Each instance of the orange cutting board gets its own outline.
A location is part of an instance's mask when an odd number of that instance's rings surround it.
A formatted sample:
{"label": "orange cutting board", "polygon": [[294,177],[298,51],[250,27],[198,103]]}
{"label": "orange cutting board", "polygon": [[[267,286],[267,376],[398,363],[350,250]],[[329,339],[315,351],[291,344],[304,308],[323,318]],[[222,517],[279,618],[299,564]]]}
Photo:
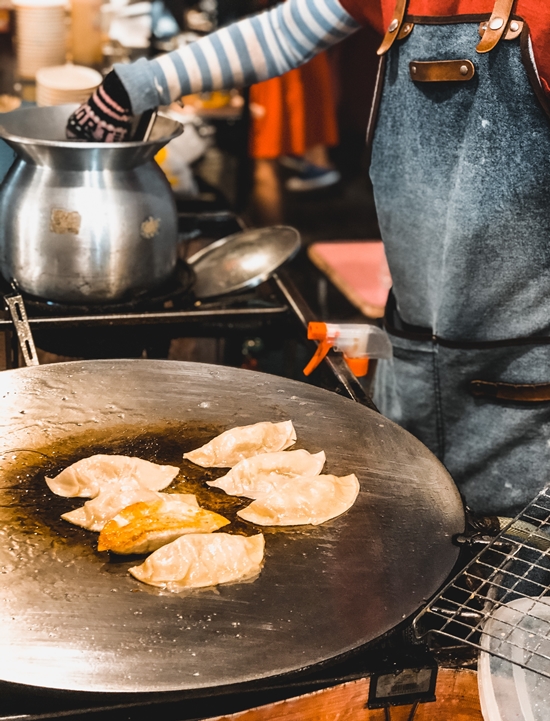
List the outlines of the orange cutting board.
{"label": "orange cutting board", "polygon": [[308,250],[309,258],[329,279],[353,305],[369,318],[378,318],[383,316],[388,295],[392,282],[386,259],[382,241],[378,240],[361,241],[318,242],[311,245]]}

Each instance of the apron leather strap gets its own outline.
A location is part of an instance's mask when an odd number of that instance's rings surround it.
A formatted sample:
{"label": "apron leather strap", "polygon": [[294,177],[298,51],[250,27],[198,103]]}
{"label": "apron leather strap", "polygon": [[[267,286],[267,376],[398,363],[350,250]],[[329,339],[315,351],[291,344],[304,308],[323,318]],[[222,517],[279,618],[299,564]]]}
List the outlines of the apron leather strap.
{"label": "apron leather strap", "polygon": [[392,18],[382,42],[377,51],[377,55],[383,55],[387,53],[397,38],[399,34],[405,16],[408,0],[397,0]]}
{"label": "apron leather strap", "polygon": [[473,396],[491,398],[496,400],[522,402],[527,403],[538,403],[550,401],[550,383],[534,384],[514,384],[499,382],[492,382],[481,380],[472,380],[470,383],[470,391]]}
{"label": "apron leather strap", "polygon": [[492,50],[498,43],[504,35],[507,29],[515,0],[496,0],[491,17],[487,23],[487,26],[482,38],[476,48],[477,53],[486,53]]}

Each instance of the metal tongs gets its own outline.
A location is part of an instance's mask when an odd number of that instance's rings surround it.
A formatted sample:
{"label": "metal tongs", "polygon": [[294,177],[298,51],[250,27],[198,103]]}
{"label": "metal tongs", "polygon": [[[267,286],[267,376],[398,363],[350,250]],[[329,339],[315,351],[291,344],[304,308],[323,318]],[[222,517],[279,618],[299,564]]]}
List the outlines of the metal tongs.
{"label": "metal tongs", "polygon": [[133,141],[140,141],[147,142],[149,139],[156,121],[158,113],[158,109],[157,108],[143,112],[140,118],[131,139]]}

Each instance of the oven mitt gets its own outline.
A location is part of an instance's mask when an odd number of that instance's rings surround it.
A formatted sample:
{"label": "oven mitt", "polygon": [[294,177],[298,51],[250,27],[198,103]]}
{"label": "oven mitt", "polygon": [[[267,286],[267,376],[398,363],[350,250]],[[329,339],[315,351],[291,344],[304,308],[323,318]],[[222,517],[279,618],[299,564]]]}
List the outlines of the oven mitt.
{"label": "oven mitt", "polygon": [[89,99],[76,110],[69,118],[66,129],[66,138],[95,142],[120,142],[128,139],[131,129],[132,110],[128,94],[115,71],[111,71]]}

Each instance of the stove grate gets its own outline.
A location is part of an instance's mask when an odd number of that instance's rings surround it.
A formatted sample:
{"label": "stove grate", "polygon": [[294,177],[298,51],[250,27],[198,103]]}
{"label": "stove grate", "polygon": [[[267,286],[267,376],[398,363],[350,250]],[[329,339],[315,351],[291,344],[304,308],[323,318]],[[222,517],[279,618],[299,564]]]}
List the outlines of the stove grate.
{"label": "stove grate", "polygon": [[419,614],[413,624],[416,634],[420,638],[429,634],[442,636],[474,647],[550,679],[550,485],[541,491],[530,504],[512,520],[502,521],[501,531],[492,538],[484,537],[477,539],[486,545],[443,589]]}

